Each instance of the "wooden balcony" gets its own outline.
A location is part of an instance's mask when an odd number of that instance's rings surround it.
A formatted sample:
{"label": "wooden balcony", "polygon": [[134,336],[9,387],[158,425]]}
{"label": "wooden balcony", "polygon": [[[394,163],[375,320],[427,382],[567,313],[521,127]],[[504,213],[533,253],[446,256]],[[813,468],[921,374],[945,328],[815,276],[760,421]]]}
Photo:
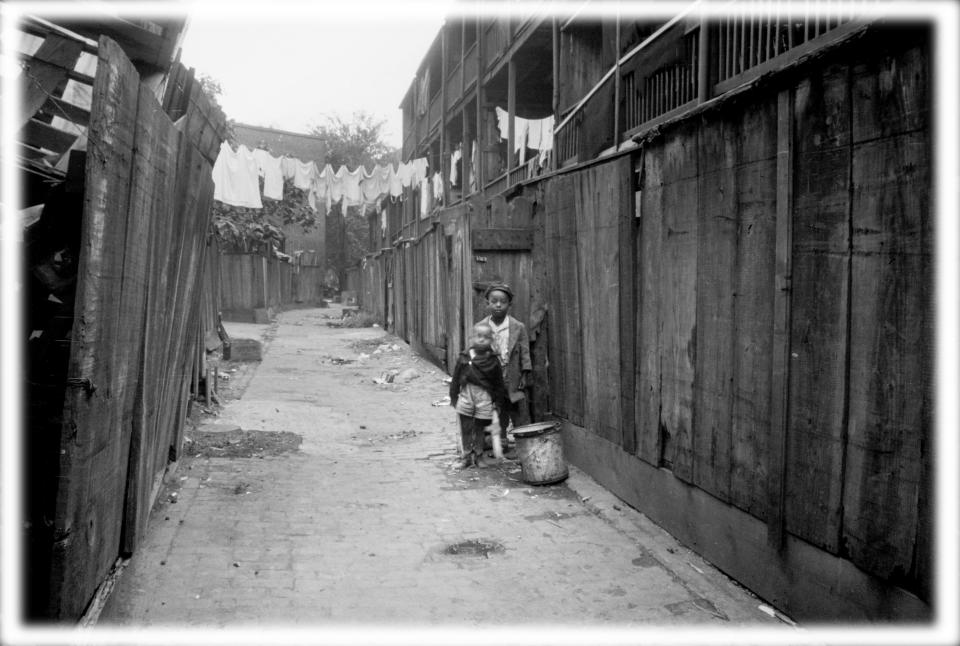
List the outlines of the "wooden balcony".
{"label": "wooden balcony", "polygon": [[428,120],[425,135],[435,128],[439,126],[442,111],[441,96],[439,92],[432,97],[429,106],[428,115],[429,119]]}
{"label": "wooden balcony", "polygon": [[462,97],[464,89],[463,72],[462,66],[458,62],[451,71],[446,80],[446,110],[451,111],[453,107]]}
{"label": "wooden balcony", "polygon": [[478,48],[475,42],[474,44],[465,54],[463,68],[463,88],[465,92],[470,89],[476,81],[478,76]]}
{"label": "wooden balcony", "polygon": [[713,19],[705,26],[689,12],[694,5],[671,20],[619,60],[557,125],[555,151],[558,167],[585,161],[641,132],[690,111],[702,102],[727,93],[766,73],[787,65],[812,51],[839,40],[863,26],[864,21],[851,14],[827,13],[836,2],[819,3],[820,13],[787,19],[784,2],[768,3],[769,11]]}
{"label": "wooden balcony", "polygon": [[501,17],[492,20],[488,23],[483,31],[484,47],[484,63],[483,67],[484,71],[491,69],[500,59],[506,51],[511,39],[510,26],[510,20],[506,17]]}

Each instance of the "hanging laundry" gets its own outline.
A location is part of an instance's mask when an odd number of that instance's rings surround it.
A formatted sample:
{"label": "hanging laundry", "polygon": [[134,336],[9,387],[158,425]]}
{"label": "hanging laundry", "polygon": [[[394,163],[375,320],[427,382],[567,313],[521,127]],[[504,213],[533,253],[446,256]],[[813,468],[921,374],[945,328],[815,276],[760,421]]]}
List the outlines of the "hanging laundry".
{"label": "hanging laundry", "polygon": [[361,192],[364,203],[368,204],[372,204],[378,201],[380,197],[388,193],[390,189],[390,179],[392,168],[391,166],[384,166],[377,164],[372,171],[361,180]]}
{"label": "hanging laundry", "polygon": [[529,123],[527,146],[537,150],[550,150],[553,146],[553,137],[554,117],[550,116],[545,118],[536,120],[530,120]]}
{"label": "hanging laundry", "polygon": [[411,184],[416,185],[421,183],[427,176],[427,172],[429,165],[426,158],[417,158],[408,163],[412,164]]}
{"label": "hanging laundry", "polygon": [[432,192],[429,178],[424,177],[419,183],[420,195],[420,213],[421,219],[427,217],[431,209]]}
{"label": "hanging laundry", "polygon": [[283,183],[282,160],[273,156],[265,150],[259,149],[253,150],[253,155],[257,163],[259,175],[264,178],[263,196],[275,200],[283,200]]}
{"label": "hanging laundry", "polygon": [[324,200],[325,204],[325,212],[328,216],[334,202],[333,197],[335,186],[338,182],[335,176],[335,172],[330,164],[326,164],[322,172],[318,174],[318,179],[316,184],[318,197]]}
{"label": "hanging laundry", "polygon": [[441,172],[435,172],[432,178],[432,186],[434,202],[437,203],[442,203],[443,197],[443,178]]}
{"label": "hanging laundry", "polygon": [[469,178],[469,183],[470,191],[474,192],[478,190],[477,172],[478,162],[478,143],[475,139],[471,144],[471,154],[469,170],[470,175]]}
{"label": "hanging laundry", "polygon": [[281,160],[281,168],[284,180],[293,180],[295,176],[297,167],[299,160],[285,155]]}
{"label": "hanging laundry", "polygon": [[403,182],[401,172],[401,168],[406,165],[400,163],[395,170],[392,165],[387,166],[390,170],[388,192],[391,197],[401,197],[403,193]]}
{"label": "hanging laundry", "polygon": [[309,190],[313,183],[318,171],[315,162],[305,162],[298,160],[293,180],[294,186],[302,190]]}
{"label": "hanging laundry", "polygon": [[[515,152],[521,152],[521,163],[524,156],[523,150],[526,145],[528,132],[530,125],[530,120],[518,117],[514,117],[514,148]],[[502,140],[509,140],[509,113],[505,110],[499,107],[495,107],[500,135]]]}
{"label": "hanging laundry", "polygon": [[250,151],[241,145],[235,153],[227,142],[223,142],[219,154],[212,171],[212,176],[215,184],[214,199],[233,206],[252,208],[262,208],[259,186],[259,178],[256,161]]}
{"label": "hanging laundry", "polygon": [[350,172],[344,164],[336,172],[336,177],[339,181],[342,198],[341,206],[345,214],[347,206],[355,206],[361,204],[362,198],[360,187],[360,183],[363,167],[359,165],[354,171]]}
{"label": "hanging laundry", "polygon": [[462,159],[461,146],[460,143],[451,155],[450,181],[451,185],[455,185],[460,184],[458,180],[461,161]]}
{"label": "hanging laundry", "polygon": [[421,115],[425,115],[429,108],[429,94],[430,68],[426,69],[417,86],[417,114]]}

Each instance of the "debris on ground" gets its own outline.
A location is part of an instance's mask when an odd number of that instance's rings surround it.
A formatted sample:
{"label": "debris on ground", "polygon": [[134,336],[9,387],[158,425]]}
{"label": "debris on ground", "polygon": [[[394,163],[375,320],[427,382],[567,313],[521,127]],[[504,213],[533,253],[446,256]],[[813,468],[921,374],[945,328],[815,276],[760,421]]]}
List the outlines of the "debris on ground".
{"label": "debris on ground", "polygon": [[420,373],[414,368],[408,368],[399,372],[394,379],[394,382],[399,383],[406,383],[420,377]]}
{"label": "debris on ground", "polygon": [[441,399],[432,402],[432,406],[437,407],[447,406],[451,404],[451,400],[449,396],[446,396]]}
{"label": "debris on ground", "polygon": [[385,384],[393,383],[396,377],[399,373],[399,371],[393,370],[391,371],[382,372],[378,377],[373,379],[373,382],[380,385]]}

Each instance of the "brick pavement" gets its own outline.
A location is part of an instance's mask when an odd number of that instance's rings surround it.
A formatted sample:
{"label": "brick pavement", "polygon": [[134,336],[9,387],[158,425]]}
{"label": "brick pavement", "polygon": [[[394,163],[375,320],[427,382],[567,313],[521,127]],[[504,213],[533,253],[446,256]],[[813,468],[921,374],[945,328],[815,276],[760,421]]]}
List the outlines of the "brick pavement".
{"label": "brick pavement", "polygon": [[[450,466],[456,456],[456,422],[451,408],[430,406],[447,392],[441,371],[413,354],[403,342],[389,336],[401,349],[340,365],[331,358],[358,359],[357,341],[370,353],[372,341],[388,335],[378,328],[332,329],[324,323],[340,312],[334,308],[284,312],[241,399],[227,403],[218,422],[236,424],[247,430],[291,431],[304,437],[299,451],[263,458],[185,458],[152,514],[147,539],[130,561],[100,619],[99,626],[206,626],[210,627],[386,624],[476,626],[535,624],[591,626],[704,625],[712,628],[749,625],[784,626],[757,609],[760,601],[573,467],[567,483],[541,488],[522,483],[518,465],[509,462],[491,469],[458,471]],[[407,384],[375,384],[372,379],[385,370],[412,366],[423,375]],[[478,554],[448,554],[449,546],[466,541],[501,548]],[[266,326],[233,326],[232,335],[269,330]]]}

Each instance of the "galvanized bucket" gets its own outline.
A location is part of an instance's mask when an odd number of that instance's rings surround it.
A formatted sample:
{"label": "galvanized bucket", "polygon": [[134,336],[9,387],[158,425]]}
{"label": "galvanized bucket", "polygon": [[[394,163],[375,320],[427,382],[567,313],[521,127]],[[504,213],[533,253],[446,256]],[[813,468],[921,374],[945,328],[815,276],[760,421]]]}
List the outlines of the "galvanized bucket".
{"label": "galvanized bucket", "polygon": [[522,477],[525,482],[536,485],[543,485],[557,483],[567,478],[569,474],[563,455],[562,437],[559,422],[541,422],[513,428],[513,433],[516,443],[517,456],[521,464]]}

